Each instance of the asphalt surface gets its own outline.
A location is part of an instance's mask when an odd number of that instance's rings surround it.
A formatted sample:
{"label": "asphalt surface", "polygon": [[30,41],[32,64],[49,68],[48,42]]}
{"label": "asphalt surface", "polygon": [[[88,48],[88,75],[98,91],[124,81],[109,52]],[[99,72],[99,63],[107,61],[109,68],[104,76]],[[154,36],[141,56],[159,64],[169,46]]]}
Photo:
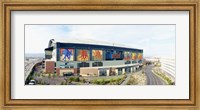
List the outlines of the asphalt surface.
{"label": "asphalt surface", "polygon": [[153,66],[149,65],[151,66],[146,66],[145,71],[145,73],[147,77],[147,85],[166,85],[166,82],[164,81],[160,78],[155,75],[154,74],[152,71]]}

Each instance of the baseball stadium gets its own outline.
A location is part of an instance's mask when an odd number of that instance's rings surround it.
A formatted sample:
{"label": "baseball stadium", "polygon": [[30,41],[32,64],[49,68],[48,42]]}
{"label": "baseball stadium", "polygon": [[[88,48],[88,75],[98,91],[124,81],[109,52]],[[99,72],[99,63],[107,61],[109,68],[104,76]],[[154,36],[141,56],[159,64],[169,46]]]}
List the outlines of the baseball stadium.
{"label": "baseball stadium", "polygon": [[53,73],[55,73],[60,76],[74,75],[89,76],[108,76],[119,75],[128,73],[136,71],[142,67],[143,57],[143,50],[141,49],[129,48],[129,47],[114,45],[116,44],[94,43],[87,43],[89,42],[81,43],[68,42],[60,41],[56,41],[53,39],[51,39],[48,44],[48,47],[44,49],[45,53],[45,60],[43,61],[44,67],[44,72],[48,74]]}

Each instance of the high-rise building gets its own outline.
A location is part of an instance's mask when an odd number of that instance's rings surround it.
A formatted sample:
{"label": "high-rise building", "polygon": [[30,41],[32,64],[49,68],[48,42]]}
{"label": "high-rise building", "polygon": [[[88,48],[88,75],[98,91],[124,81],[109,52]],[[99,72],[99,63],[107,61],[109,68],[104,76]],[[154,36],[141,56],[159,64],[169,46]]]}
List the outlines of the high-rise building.
{"label": "high-rise building", "polygon": [[173,76],[174,78],[175,76],[175,59],[173,58],[168,58],[162,57],[161,59],[160,57],[161,69],[162,70],[167,73]]}

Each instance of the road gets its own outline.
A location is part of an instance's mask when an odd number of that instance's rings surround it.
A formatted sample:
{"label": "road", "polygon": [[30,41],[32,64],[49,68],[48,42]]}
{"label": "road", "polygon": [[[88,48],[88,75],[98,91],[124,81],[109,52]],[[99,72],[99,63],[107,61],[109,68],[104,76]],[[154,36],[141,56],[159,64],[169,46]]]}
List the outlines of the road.
{"label": "road", "polygon": [[40,62],[42,62],[42,60],[40,59],[35,59],[37,60],[28,61],[30,62],[25,62],[25,82],[31,72],[33,67],[34,67],[34,65]]}
{"label": "road", "polygon": [[153,66],[149,65],[151,66],[146,66],[145,71],[145,73],[147,77],[147,85],[166,85],[166,82],[164,81],[160,78],[155,75],[154,74],[152,71]]}

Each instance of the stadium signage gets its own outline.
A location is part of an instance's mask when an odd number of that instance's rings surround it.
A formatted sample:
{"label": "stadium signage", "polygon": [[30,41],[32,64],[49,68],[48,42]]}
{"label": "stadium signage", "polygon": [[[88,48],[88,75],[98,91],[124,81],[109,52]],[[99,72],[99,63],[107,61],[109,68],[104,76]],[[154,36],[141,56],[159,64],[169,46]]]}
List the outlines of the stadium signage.
{"label": "stadium signage", "polygon": [[120,54],[118,53],[116,54],[112,54],[112,58],[120,58]]}

